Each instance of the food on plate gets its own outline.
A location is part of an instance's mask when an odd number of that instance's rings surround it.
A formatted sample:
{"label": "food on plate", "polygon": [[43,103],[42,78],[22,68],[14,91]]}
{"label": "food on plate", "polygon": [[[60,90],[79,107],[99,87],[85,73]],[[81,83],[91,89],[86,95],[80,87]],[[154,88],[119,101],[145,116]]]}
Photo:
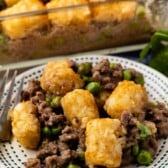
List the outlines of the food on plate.
{"label": "food on plate", "polygon": [[11,111],[12,132],[13,134],[17,139],[24,147],[32,149],[36,149],[38,147],[40,140],[40,124],[37,117],[36,118],[37,112],[36,107],[31,101],[27,101],[25,102],[21,102],[18,104],[16,106],[12,112]]}
{"label": "food on plate", "polygon": [[116,119],[104,118],[100,118],[102,119],[94,119],[90,121],[87,123],[86,132],[86,145],[85,158],[86,162],[89,166],[93,166],[98,165],[108,167],[119,167],[121,163],[122,157],[122,147],[121,143],[119,139],[119,132],[122,130],[120,120]]}
{"label": "food on plate", "polygon": [[61,100],[61,104],[63,109],[64,114],[68,121],[72,122],[71,123],[74,127],[78,127],[85,128],[88,122],[93,119],[95,118],[99,118],[99,114],[97,106],[95,100],[93,96],[89,91],[81,89],[76,89],[72,91],[67,93]]}
{"label": "food on plate", "polygon": [[[22,104],[28,102],[36,108],[36,112],[33,116],[36,114],[37,120],[40,127],[40,140],[37,152],[36,157],[28,159],[24,164],[25,168],[40,167],[51,167],[64,168],[79,167],[83,168],[92,167],[115,167],[130,166],[131,164],[146,165],[146,166],[151,164],[159,147],[159,139],[168,137],[168,108],[163,104],[159,102],[155,103],[148,99],[143,74],[131,68],[124,67],[119,63],[111,62],[107,59],[102,59],[94,64],[88,61],[79,63],[77,61],[67,60],[51,62],[46,65],[39,80],[35,79],[30,80],[27,87],[22,91],[21,98],[21,102],[14,108],[16,109]],[[60,90],[61,85],[67,86],[67,79],[74,82],[71,88],[67,90]],[[65,75],[67,70],[74,74],[69,78]],[[19,124],[18,119],[15,124],[11,123],[14,131],[15,125]],[[25,125],[29,124],[29,120],[24,119]],[[47,85],[48,80],[53,89]],[[80,87],[76,89],[75,84]],[[29,137],[24,137],[26,141]],[[78,77],[74,79],[74,75]],[[17,134],[13,135],[17,138]]]}
{"label": "food on plate", "polygon": [[[93,0],[26,0],[12,1],[6,0],[9,5],[3,7],[0,11],[1,23],[0,36],[1,40],[0,49],[1,57],[0,64],[3,64],[13,62],[29,60],[46,57],[62,55],[80,52],[125,45],[144,42],[149,39],[154,30],[150,26],[148,22],[145,18],[145,16],[139,18],[136,14],[136,2],[130,1],[118,2],[111,0],[104,3],[93,5]],[[27,13],[29,16],[22,17],[16,16],[17,13]],[[32,15],[28,13],[33,11],[36,11]],[[67,6],[73,6],[73,8],[67,8]],[[80,8],[74,7],[75,6],[81,6]],[[9,15],[13,15],[12,17],[8,18]]]}
{"label": "food on plate", "polygon": [[[53,23],[59,25],[67,25],[75,23],[76,24],[81,24],[81,22],[86,23],[89,21],[91,13],[88,5],[85,6],[75,10],[71,9],[70,9],[65,12],[64,10],[59,12],[53,13],[48,14],[49,20]],[[70,1],[64,0],[52,0],[46,4],[47,9],[54,8],[64,7],[67,6],[71,6],[83,4],[87,4],[88,3],[87,0],[68,0]]]}
{"label": "food on plate", "polygon": [[[17,18],[10,19],[4,20],[1,23],[2,30],[4,33],[5,34],[11,38],[11,39],[22,38],[26,36],[32,31],[36,29],[38,29],[47,25],[48,23],[48,16],[46,15],[41,15],[37,16],[33,16]],[[8,8],[0,12],[0,16],[2,16],[9,15],[17,13],[33,11],[37,10],[41,10],[46,9],[45,7],[40,0],[22,0],[20,1],[11,7]]]}
{"label": "food on plate", "polygon": [[67,64],[69,63],[65,61],[66,62],[49,62],[46,68],[45,69],[43,74],[41,78],[41,86],[45,91],[58,95],[63,95],[70,91],[74,90],[72,89],[82,88],[83,84],[83,82],[80,78],[79,75],[74,72],[70,67],[71,66]]}
{"label": "food on plate", "polygon": [[122,113],[125,111],[130,111],[133,113],[137,113],[142,110],[142,109],[147,101],[147,94],[145,88],[139,84],[135,84],[134,82],[125,80],[121,82],[120,82],[116,88],[105,102],[104,108],[111,117],[116,118],[121,118]]}

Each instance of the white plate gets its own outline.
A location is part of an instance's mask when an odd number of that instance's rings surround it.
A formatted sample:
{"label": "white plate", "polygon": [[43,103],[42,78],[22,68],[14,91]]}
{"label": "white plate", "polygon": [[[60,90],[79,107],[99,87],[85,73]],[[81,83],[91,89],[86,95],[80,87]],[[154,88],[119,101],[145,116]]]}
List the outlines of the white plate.
{"label": "white plate", "polygon": [[[112,62],[120,63],[125,67],[135,68],[135,69],[144,74],[145,80],[145,86],[149,95],[150,99],[154,100],[155,101],[159,101],[165,103],[168,107],[168,78],[167,78],[160,73],[146,66],[133,61],[117,57],[109,56],[91,55],[87,55],[89,56],[69,57],[69,58],[74,60],[80,63],[84,61],[89,61],[94,63],[94,64],[98,62],[103,58],[107,58]],[[33,157],[35,155],[35,151],[27,150],[24,148],[14,139],[11,143],[0,143],[0,168],[19,168],[23,167],[23,166],[22,162],[26,161],[29,157]],[[159,148],[153,163],[148,167],[153,168],[164,168],[168,167],[168,138],[166,139],[162,139],[159,143]],[[16,85],[14,89],[13,96],[13,97],[16,95],[17,91],[18,84],[20,83],[20,79],[24,76],[25,78],[24,87],[26,87],[28,83],[28,80],[33,79],[31,78],[39,79],[40,76],[43,70],[44,66],[41,66],[27,71],[20,75],[16,78]],[[6,95],[7,94],[4,94],[4,99]],[[135,167],[137,166],[132,166]]]}

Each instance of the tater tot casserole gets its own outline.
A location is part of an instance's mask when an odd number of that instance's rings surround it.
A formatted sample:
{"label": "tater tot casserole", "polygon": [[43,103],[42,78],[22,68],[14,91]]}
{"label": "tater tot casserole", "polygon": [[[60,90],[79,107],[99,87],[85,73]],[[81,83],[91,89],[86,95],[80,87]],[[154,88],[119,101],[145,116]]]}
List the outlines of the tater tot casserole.
{"label": "tater tot casserole", "polygon": [[[1,55],[0,64],[4,64],[47,57],[57,56],[81,52],[101,49],[113,47],[147,42],[154,31],[147,20],[145,10],[139,10],[138,3],[135,1],[127,1],[119,2],[111,0],[37,0],[0,0],[0,53]],[[24,17],[19,14],[24,14]]]}
{"label": "tater tot casserole", "polygon": [[114,168],[128,166],[135,164],[147,166],[151,164],[158,149],[159,143],[159,139],[168,137],[168,108],[162,102],[152,102],[149,98],[148,93],[145,87],[145,82],[143,74],[131,68],[125,68],[119,63],[111,62],[105,58],[95,64],[88,62],[78,63],[70,59],[59,61],[51,61],[45,66],[43,71],[39,80],[35,79],[31,79],[27,87],[22,90],[21,96],[21,100],[10,113],[11,119],[12,131],[13,135],[24,148],[36,150],[36,156],[27,160],[23,165],[27,168]]}

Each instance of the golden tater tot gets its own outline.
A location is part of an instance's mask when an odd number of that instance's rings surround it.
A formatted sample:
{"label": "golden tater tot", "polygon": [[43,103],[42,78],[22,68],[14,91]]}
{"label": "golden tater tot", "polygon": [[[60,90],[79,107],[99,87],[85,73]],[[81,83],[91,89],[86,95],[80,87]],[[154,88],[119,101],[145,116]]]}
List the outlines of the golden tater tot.
{"label": "golden tater tot", "polygon": [[[124,20],[133,18],[135,15],[135,14],[137,3],[132,1],[133,2],[128,1],[122,2],[118,2],[108,1],[110,2],[102,5],[100,5],[91,7],[91,11],[93,16],[95,20],[102,21],[122,21]],[[96,0],[89,0],[89,2],[94,2],[98,0]]]}
{"label": "golden tater tot", "polygon": [[70,91],[71,91],[74,89],[82,88],[82,87],[84,83],[82,79],[81,80],[78,74],[77,74],[70,68],[67,60],[63,60],[65,61],[51,62],[49,62],[44,70],[44,71],[41,78],[41,87],[46,91],[50,93],[52,93],[56,95],[63,95]]}
{"label": "golden tater tot", "polygon": [[99,114],[97,106],[93,96],[89,91],[80,89],[77,89],[73,91],[68,93],[61,99],[61,103],[63,108],[64,114],[74,127],[78,127],[85,128],[88,121],[89,121],[95,118],[99,118]]}
{"label": "golden tater tot", "polygon": [[[36,15],[38,16],[22,17],[15,18],[4,20],[1,23],[3,32],[11,38],[13,39],[25,37],[28,33],[34,30],[42,27],[48,25],[48,16],[46,15]],[[8,8],[0,12],[0,16],[10,15],[18,13],[34,11],[41,10],[47,9],[46,8],[40,0],[20,0],[19,2]]]}
{"label": "golden tater tot", "polygon": [[38,145],[40,140],[40,124],[37,118],[36,117],[36,108],[34,104],[33,105],[31,101],[26,101],[28,102],[22,102],[16,105],[16,106],[12,112],[11,111],[12,128],[12,132],[13,134],[20,143],[26,148],[33,149],[37,148]]}
{"label": "golden tater tot", "polygon": [[100,118],[102,119],[94,119],[90,121],[87,123],[86,132],[86,140],[85,142],[86,146],[85,157],[87,165],[91,165],[92,166],[96,165],[108,167],[112,168],[117,167],[119,167],[121,163],[122,153],[122,147],[120,141],[115,133],[121,130],[121,125],[120,120],[116,119],[104,118]]}
{"label": "golden tater tot", "polygon": [[[60,11],[53,13],[48,14],[49,19],[52,23],[62,25],[68,25],[72,23],[84,23],[89,21],[90,15],[90,11],[89,6],[85,6],[78,9],[71,9]],[[72,6],[82,4],[86,4],[87,2],[87,0],[53,0],[49,2],[46,6],[48,9],[52,8],[56,8],[68,6]]]}
{"label": "golden tater tot", "polygon": [[118,85],[106,101],[104,107],[104,108],[111,117],[120,119],[121,115],[124,111],[130,111],[134,113],[138,112],[144,105],[147,101],[147,94],[145,88],[139,84],[137,84],[132,81],[125,81],[127,80],[120,82]]}

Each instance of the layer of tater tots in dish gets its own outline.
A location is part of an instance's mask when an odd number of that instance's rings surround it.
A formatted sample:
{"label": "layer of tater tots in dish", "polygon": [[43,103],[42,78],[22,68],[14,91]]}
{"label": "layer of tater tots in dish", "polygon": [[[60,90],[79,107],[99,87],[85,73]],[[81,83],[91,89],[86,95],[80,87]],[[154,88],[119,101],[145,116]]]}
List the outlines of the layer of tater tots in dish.
{"label": "layer of tater tots in dish", "polygon": [[134,164],[147,165],[151,164],[158,149],[159,139],[168,137],[168,109],[162,102],[150,102],[148,96],[145,86],[144,75],[134,69],[128,68],[124,68],[121,64],[112,62],[107,59],[103,59],[95,65],[89,62],[78,63],[72,60],[54,61],[50,62],[46,65],[42,74],[39,80],[31,79],[27,88],[22,91],[21,96],[22,98],[11,113],[12,133],[23,147],[37,150],[36,158],[30,158],[23,164],[27,168],[46,168],[50,167],[55,168],[81,168],[94,167],[92,168],[106,167],[111,168]]}

